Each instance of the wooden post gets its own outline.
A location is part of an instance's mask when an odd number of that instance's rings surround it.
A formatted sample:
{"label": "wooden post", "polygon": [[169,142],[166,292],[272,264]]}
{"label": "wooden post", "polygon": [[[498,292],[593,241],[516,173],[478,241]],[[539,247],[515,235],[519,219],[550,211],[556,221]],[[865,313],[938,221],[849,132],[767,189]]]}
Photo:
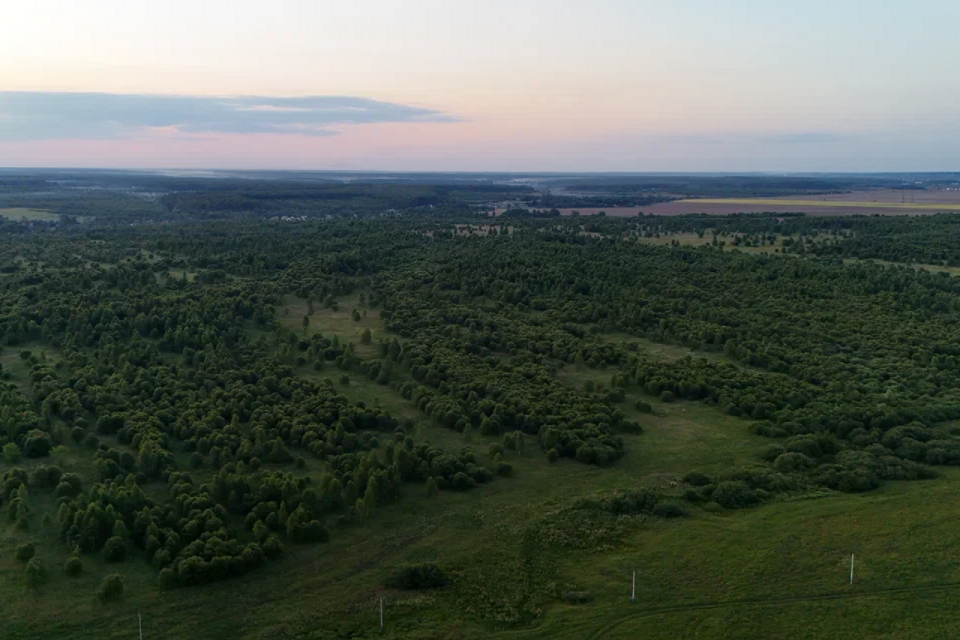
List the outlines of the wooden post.
{"label": "wooden post", "polygon": [[384,629],[383,612],[383,599],[381,596],[380,601],[380,630],[382,633]]}
{"label": "wooden post", "polygon": [[854,579],[854,568],[855,554],[853,553],[851,554],[850,575],[850,583],[852,586]]}
{"label": "wooden post", "polygon": [[632,578],[632,585],[631,602],[635,602],[635,597],[636,577],[636,573],[634,570]]}

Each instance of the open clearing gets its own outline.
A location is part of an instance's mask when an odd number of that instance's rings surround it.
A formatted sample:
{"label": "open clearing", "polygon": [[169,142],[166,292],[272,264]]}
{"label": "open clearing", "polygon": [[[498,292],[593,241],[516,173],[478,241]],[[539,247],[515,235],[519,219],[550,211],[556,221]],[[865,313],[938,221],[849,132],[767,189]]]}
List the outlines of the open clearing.
{"label": "open clearing", "polygon": [[[712,234],[705,234],[701,237],[698,233],[684,232],[663,234],[658,237],[639,237],[640,243],[661,246],[670,246],[675,242],[680,245],[687,246],[702,246],[711,245],[713,238]],[[778,235],[776,237],[776,243],[772,245],[767,244],[759,246],[734,245],[731,237],[720,238],[724,243],[723,248],[728,251],[735,250],[757,254],[761,253],[766,254],[778,253],[783,247],[783,242],[788,236]],[[737,236],[743,237],[742,233]]]}
{"label": "open clearing", "polygon": [[17,221],[23,220],[34,221],[59,221],[61,215],[44,210],[16,207],[12,208],[0,208],[0,217]]}

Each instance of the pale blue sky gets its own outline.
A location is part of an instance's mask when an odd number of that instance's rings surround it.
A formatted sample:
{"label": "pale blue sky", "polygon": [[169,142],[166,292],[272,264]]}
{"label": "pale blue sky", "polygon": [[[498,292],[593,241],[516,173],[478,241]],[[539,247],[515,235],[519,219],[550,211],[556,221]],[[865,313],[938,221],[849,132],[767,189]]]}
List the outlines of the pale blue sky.
{"label": "pale blue sky", "polygon": [[[343,168],[405,170],[960,170],[960,54],[957,43],[960,3],[930,0],[738,1],[547,0],[294,2],[238,0],[86,1],[35,0],[5,3],[0,36],[0,165]],[[300,97],[299,110],[278,107],[280,98]]]}

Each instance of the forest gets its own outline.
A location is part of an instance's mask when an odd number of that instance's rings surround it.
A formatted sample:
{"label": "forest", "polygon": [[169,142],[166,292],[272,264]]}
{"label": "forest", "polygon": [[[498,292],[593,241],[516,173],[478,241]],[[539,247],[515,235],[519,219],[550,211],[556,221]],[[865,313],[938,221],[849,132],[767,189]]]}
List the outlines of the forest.
{"label": "forest", "polygon": [[393,215],[400,211],[435,214],[460,214],[497,209],[500,204],[543,209],[566,208],[642,207],[686,197],[743,197],[841,193],[855,189],[892,189],[916,191],[945,186],[956,186],[958,174],[911,174],[911,179],[889,174],[771,175],[716,176],[705,174],[660,175],[624,174],[377,173],[322,171],[225,171],[156,173],[141,171],[53,169],[0,169],[0,213],[9,208],[28,208],[59,216],[65,220],[109,224],[145,221],[187,221],[236,218],[319,217],[359,217]]}
{"label": "forest", "polygon": [[[332,550],[372,536],[370,527],[412,525],[422,510],[459,513],[453,508],[553,483],[560,492],[528,508],[551,510],[517,535],[509,515],[483,536],[520,557],[522,584],[494,595],[479,586],[503,569],[498,564],[417,556],[355,566],[356,600],[337,606],[312,637],[366,637],[353,626],[371,594],[420,594],[419,610],[402,618],[395,637],[426,637],[458,619],[474,638],[501,629],[535,629],[551,607],[589,607],[595,596],[560,576],[556,550],[614,551],[629,531],[661,527],[694,532],[698,522],[888,491],[893,482],[947,479],[960,457],[960,284],[944,268],[960,265],[960,217],[646,216],[625,219],[514,215],[499,221],[464,205],[423,211],[419,185],[411,185],[402,214],[273,221],[256,215],[134,224],[0,223],[0,433],[1,591],[12,605],[0,622],[15,637],[42,637],[49,614],[24,615],[37,602],[43,612],[66,592],[79,613],[56,628],[78,638],[84,619],[118,623],[125,602],[184,602],[226,584],[252,590],[316,557],[345,572]],[[707,419],[750,447],[748,454],[699,460],[665,455],[659,424],[678,412]],[[154,206],[232,212],[232,203],[273,199],[254,186],[165,195]],[[304,204],[353,196],[355,187],[332,185],[283,191],[282,199]],[[438,613],[452,602],[474,602],[453,620]],[[633,464],[670,471],[633,474]],[[585,479],[582,486],[567,484],[566,473]],[[206,637],[231,637],[230,627]],[[183,637],[205,635],[198,625]]]}

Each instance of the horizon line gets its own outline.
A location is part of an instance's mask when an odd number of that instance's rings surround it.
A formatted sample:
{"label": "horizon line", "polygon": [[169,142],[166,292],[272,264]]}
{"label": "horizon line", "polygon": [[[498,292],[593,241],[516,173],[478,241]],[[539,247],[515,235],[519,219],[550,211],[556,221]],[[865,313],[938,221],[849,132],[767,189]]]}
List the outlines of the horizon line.
{"label": "horizon line", "polygon": [[462,174],[469,175],[612,175],[635,176],[665,175],[744,176],[762,175],[767,176],[854,175],[885,175],[960,174],[960,169],[896,170],[795,170],[787,171],[755,170],[729,171],[637,170],[585,170],[563,171],[537,170],[497,170],[375,169],[272,168],[188,167],[115,167],[108,166],[94,167],[29,165],[0,165],[0,171],[69,171],[150,173],[168,171],[208,173],[215,172],[253,173],[261,172],[292,173],[367,174],[400,175],[415,175],[419,174],[438,175]]}

